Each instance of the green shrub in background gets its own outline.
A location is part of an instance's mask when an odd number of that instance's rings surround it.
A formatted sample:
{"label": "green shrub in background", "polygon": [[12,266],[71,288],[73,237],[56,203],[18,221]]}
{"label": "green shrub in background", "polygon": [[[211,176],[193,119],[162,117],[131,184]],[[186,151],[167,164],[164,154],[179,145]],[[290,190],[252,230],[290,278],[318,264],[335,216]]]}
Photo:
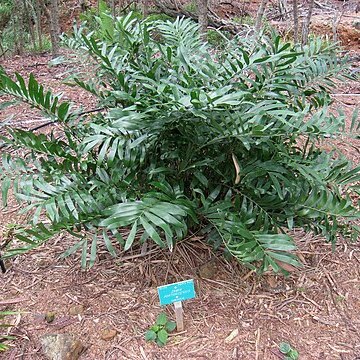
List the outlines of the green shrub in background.
{"label": "green shrub in background", "polygon": [[[51,42],[49,37],[45,35],[42,35],[42,41],[41,48],[37,42],[34,47],[34,45],[31,41],[29,33],[24,33],[24,48],[25,52],[32,53],[40,53],[52,50],[51,49]],[[9,50],[11,54],[14,50],[14,44],[16,40],[16,36],[12,28],[6,28],[1,35],[1,41],[2,41],[1,45],[3,49],[0,48],[0,52],[1,51]]]}
{"label": "green shrub in background", "polygon": [[190,2],[185,5],[185,10],[186,10],[191,13],[195,13],[195,15],[198,11],[198,6],[196,1],[192,1]]}
{"label": "green shrub in background", "polygon": [[[49,51],[51,47],[50,39],[43,33],[39,35],[36,23],[37,19],[36,6],[33,1],[22,2],[20,8],[16,8],[12,0],[2,0],[0,7],[0,55],[6,52],[13,53],[18,51],[37,52]],[[41,37],[41,41],[39,45],[39,37]]]}
{"label": "green shrub in background", "polygon": [[1,4],[0,5],[0,30],[3,31],[3,30],[7,25],[10,20],[13,6],[12,1],[8,0],[3,0]]}
{"label": "green shrub in background", "polygon": [[251,15],[247,15],[245,16],[240,16],[242,17],[235,16],[233,19],[234,22],[241,24],[250,25],[248,26],[253,26],[255,25],[255,21],[254,17],[250,16]]}
{"label": "green shrub in background", "polygon": [[222,51],[226,49],[228,41],[231,38],[229,34],[222,32],[218,30],[208,30],[207,35],[207,40],[210,46],[214,48],[219,51]]}
{"label": "green shrub in background", "polygon": [[[91,8],[84,12],[79,15],[79,19],[84,23],[86,22],[86,26],[88,30],[92,30],[97,31],[103,27],[108,22],[112,24],[113,22],[111,15],[111,10],[105,1],[99,1],[99,7]],[[154,13],[146,16],[146,21],[151,22],[160,21],[164,21],[168,20],[173,21],[174,19],[168,15],[161,13]],[[131,13],[133,17],[139,20],[143,19],[143,16],[140,11],[136,10],[133,5],[128,8]]]}
{"label": "green shrub in background", "polygon": [[12,7],[12,1],[8,0],[4,0],[0,5],[0,55],[1,55],[7,50],[6,37],[4,33],[5,33],[9,26],[10,21],[11,17]]}
{"label": "green shrub in background", "polygon": [[170,20],[168,21],[173,21],[174,19],[168,15],[163,13],[158,13],[160,14],[151,14],[148,16],[147,16],[146,20],[150,22],[161,21],[165,21]]}
{"label": "green shrub in background", "polygon": [[[359,218],[359,212],[350,199],[353,184],[360,179],[360,167],[355,168],[339,151],[327,152],[317,146],[321,139],[345,133],[345,117],[343,113],[333,114],[329,107],[331,100],[328,92],[334,87],[334,79],[344,79],[345,61],[337,60],[335,47],[318,39],[312,41],[302,50],[274,36],[257,40],[236,38],[227,42],[224,51],[218,54],[200,40],[197,24],[187,19],[172,21],[139,21],[130,14],[115,20],[113,31],[107,31],[108,21],[100,22],[102,31],[89,32],[85,26],[75,27],[73,36],[65,38],[65,43],[74,50],[91,56],[96,75],[89,79],[74,77],[75,84],[97,96],[103,111],[84,114],[50,92],[45,92],[32,75],[27,82],[19,74],[14,81],[3,70],[0,77],[0,90],[41,110],[58,123],[63,132],[62,136],[8,128],[3,142],[14,149],[24,149],[22,157],[6,151],[2,159],[2,197],[5,206],[9,189],[32,215],[30,224],[13,233],[24,246],[7,248],[6,257],[22,253],[38,246],[62,231],[67,231],[80,239],[64,255],[69,255],[81,249],[83,266],[95,264],[98,245],[102,243],[114,257],[117,253],[116,240],[122,249],[128,250],[135,244],[151,240],[161,247],[173,250],[176,242],[200,230],[206,239],[217,248],[223,248],[245,265],[263,271],[271,268],[276,271],[300,264],[295,254],[296,246],[288,231],[298,227],[321,234],[334,243],[339,234],[356,240],[360,228],[351,224],[351,220]],[[359,129],[356,113],[351,126],[352,135]]]}

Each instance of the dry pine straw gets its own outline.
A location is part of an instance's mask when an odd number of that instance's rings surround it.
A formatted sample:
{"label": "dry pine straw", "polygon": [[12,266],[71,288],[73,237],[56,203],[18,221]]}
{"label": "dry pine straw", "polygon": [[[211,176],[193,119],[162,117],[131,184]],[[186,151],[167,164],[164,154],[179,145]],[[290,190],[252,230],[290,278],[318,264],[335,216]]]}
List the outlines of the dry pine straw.
{"label": "dry pine straw", "polygon": [[[76,334],[86,347],[81,359],[250,359],[282,359],[277,346],[282,341],[286,341],[299,351],[301,359],[339,359],[353,360],[360,357],[359,324],[358,314],[360,303],[360,249],[358,245],[339,242],[335,254],[329,245],[324,245],[323,239],[296,231],[294,235],[299,246],[299,255],[304,264],[304,268],[291,274],[288,278],[266,273],[262,278],[233,262],[226,262],[219,254],[215,254],[196,236],[178,245],[173,254],[149,247],[143,257],[139,248],[114,260],[104,249],[100,249],[98,261],[92,270],[81,271],[78,255],[61,261],[58,256],[75,240],[67,235],[60,236],[26,256],[20,256],[8,263],[9,271],[0,277],[0,310],[20,310],[20,315],[8,318],[15,325],[9,330],[17,339],[10,342],[11,350],[0,355],[0,359],[44,359],[39,339],[43,334],[63,332]],[[161,349],[144,341],[144,333],[160,312],[164,310],[173,318],[172,306],[161,309],[158,302],[156,287],[163,284],[191,278],[196,280],[197,298],[184,303],[186,330],[171,336],[169,344]],[[45,66],[47,59],[33,57],[30,61],[41,64],[32,69],[44,83],[50,83],[55,90],[65,90],[55,75],[67,71],[62,67],[50,70]],[[359,141],[337,139],[331,140],[357,164],[359,157]],[[347,116],[359,102],[359,96],[334,96],[336,104],[344,104]],[[17,214],[18,208],[14,205],[0,214],[1,225],[25,219]],[[78,103],[90,108],[93,100],[81,92],[72,92],[71,97]],[[338,88],[337,93],[359,93],[359,84],[349,83]],[[20,59],[4,64],[23,73],[28,71],[27,65]],[[111,341],[101,340],[101,333],[107,329],[115,329],[118,335]],[[23,121],[33,119],[31,113],[17,107],[15,120],[21,113]],[[69,315],[69,309],[75,305],[83,305],[84,311],[78,315]],[[55,321],[49,324],[43,318],[48,311],[55,312]],[[230,342],[224,341],[235,328],[239,334]],[[10,108],[1,114],[1,120],[5,119],[14,109]],[[0,230],[7,231],[4,225]]]}

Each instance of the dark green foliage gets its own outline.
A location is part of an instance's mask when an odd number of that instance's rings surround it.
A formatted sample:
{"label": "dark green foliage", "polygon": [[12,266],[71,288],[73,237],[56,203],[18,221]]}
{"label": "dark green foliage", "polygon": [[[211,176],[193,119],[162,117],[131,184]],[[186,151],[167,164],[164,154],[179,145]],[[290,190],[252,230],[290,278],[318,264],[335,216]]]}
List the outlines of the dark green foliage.
{"label": "dark green foliage", "polygon": [[6,27],[9,21],[10,21],[12,9],[13,7],[12,1],[8,0],[3,0],[1,4],[0,5],[0,30],[3,31]]}
{"label": "dark green foliage", "polygon": [[7,49],[7,47],[10,35],[11,33],[12,41],[14,37],[9,30],[9,29],[11,25],[11,14],[13,10],[13,5],[12,1],[8,0],[3,0],[0,4],[0,56],[4,55],[3,54]]}
{"label": "dark green foliage", "polygon": [[146,17],[146,20],[150,22],[159,21],[167,21],[167,20],[171,21],[175,20],[170,16],[169,15],[162,13],[158,13],[160,14],[154,13],[156,14],[151,14]]}
{"label": "dark green foliage", "polygon": [[[210,46],[201,42],[196,24],[186,19],[171,21],[139,21],[130,14],[115,21],[113,31],[88,32],[85,26],[74,28],[74,36],[64,39],[68,46],[91,56],[96,64],[96,75],[91,81],[74,77],[74,83],[98,96],[103,111],[84,115],[56,97],[45,93],[32,77],[26,83],[19,75],[14,83],[4,72],[0,78],[0,91],[20,98],[44,111],[60,124],[64,136],[45,135],[10,128],[4,141],[13,147],[28,149],[23,158],[4,153],[2,164],[3,184],[2,195],[5,203],[8,189],[12,188],[17,199],[26,205],[24,211],[33,211],[32,225],[14,233],[25,247],[8,249],[7,257],[38,246],[54,235],[65,230],[78,237],[80,241],[64,253],[69,255],[81,249],[83,266],[95,264],[97,246],[102,242],[114,257],[117,252],[114,240],[127,250],[135,243],[150,239],[160,246],[172,249],[177,241],[200,229],[211,244],[224,249],[251,268],[280,270],[285,265],[300,266],[294,251],[296,247],[287,230],[299,227],[321,234],[334,243],[339,233],[356,239],[360,230],[350,223],[359,216],[359,212],[351,201],[352,184],[360,180],[360,167],[355,168],[342,154],[324,152],[316,146],[319,140],[345,133],[345,116],[331,113],[329,90],[334,86],[334,79],[343,79],[344,61],[337,60],[334,46],[313,39],[303,50],[281,41],[276,35],[253,42],[236,38],[226,43],[226,48],[221,54],[213,55]],[[350,132],[355,135],[360,126],[355,116]],[[124,239],[120,229],[129,229]]]}
{"label": "dark green foliage", "polygon": [[209,30],[207,33],[207,40],[210,46],[211,46],[218,50],[222,50],[226,49],[227,44],[230,37],[229,34],[222,32],[218,30]]}

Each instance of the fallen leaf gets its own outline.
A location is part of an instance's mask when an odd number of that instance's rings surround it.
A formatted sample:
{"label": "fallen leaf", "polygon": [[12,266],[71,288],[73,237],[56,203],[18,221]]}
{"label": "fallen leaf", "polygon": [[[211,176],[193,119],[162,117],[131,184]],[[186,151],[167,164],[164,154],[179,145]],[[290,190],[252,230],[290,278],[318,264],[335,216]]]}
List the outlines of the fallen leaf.
{"label": "fallen leaf", "polygon": [[286,271],[291,272],[297,271],[299,269],[287,263],[283,262],[279,260],[275,260],[276,263]]}

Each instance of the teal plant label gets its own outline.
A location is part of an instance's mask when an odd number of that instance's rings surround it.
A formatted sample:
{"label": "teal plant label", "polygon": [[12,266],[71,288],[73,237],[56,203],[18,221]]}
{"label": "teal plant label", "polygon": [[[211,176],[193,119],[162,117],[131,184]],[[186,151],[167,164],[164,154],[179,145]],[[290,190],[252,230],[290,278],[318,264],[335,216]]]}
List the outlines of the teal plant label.
{"label": "teal plant label", "polygon": [[158,293],[160,301],[161,306],[169,304],[176,302],[187,300],[196,297],[194,285],[194,280],[188,280],[179,282],[158,287]]}

